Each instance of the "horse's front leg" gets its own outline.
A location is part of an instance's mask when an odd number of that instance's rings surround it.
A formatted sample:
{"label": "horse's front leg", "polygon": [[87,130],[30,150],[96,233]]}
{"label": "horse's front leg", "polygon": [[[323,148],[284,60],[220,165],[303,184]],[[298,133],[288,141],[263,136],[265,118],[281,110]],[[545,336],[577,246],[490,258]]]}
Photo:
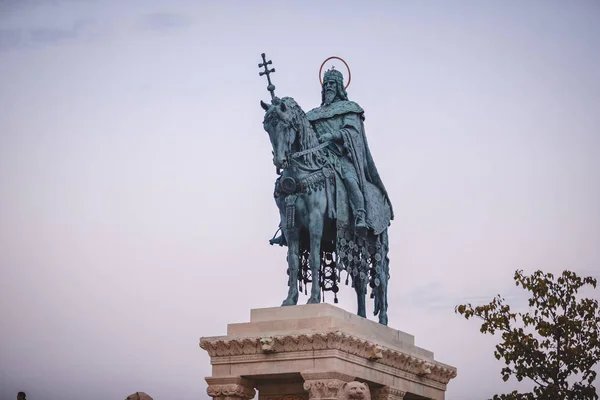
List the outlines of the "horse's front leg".
{"label": "horse's front leg", "polygon": [[355,290],[357,297],[357,315],[366,318],[366,303],[367,283],[366,279],[361,279],[359,275],[357,275],[353,282]]}
{"label": "horse's front leg", "polygon": [[323,222],[324,212],[320,213],[316,209],[310,213],[309,222],[310,246],[310,260],[309,260],[312,278],[311,295],[307,303],[308,304],[317,304],[321,302],[320,274],[321,260],[321,245],[323,230]]}
{"label": "horse's front leg", "polygon": [[288,267],[289,277],[288,284],[289,288],[287,298],[283,301],[282,306],[289,306],[296,305],[298,301],[298,274],[300,261],[299,242],[299,235],[297,230],[286,230],[287,243],[288,247]]}

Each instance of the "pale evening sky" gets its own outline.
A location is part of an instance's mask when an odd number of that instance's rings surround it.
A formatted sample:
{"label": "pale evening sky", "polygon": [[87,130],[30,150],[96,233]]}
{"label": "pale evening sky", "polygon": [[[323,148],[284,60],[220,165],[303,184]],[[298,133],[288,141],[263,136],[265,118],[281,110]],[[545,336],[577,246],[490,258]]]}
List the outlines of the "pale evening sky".
{"label": "pale evening sky", "polygon": [[[354,74],[348,96],[366,109],[366,131],[373,154],[397,214],[391,228],[390,326],[415,335],[417,345],[433,351],[437,360],[458,367],[458,377],[448,385],[447,400],[478,400],[519,387],[513,380],[503,384],[493,352],[496,339],[480,335],[478,324],[454,315],[454,306],[463,302],[484,302],[500,292],[517,305],[525,300],[512,281],[514,269],[558,271],[566,268],[597,277],[600,259],[600,3],[594,1],[436,1],[301,1],[200,1],[0,0],[0,399],[14,398],[20,389],[32,400],[110,399],[144,390],[156,399],[207,399],[204,377],[210,374],[209,356],[197,346],[199,337],[225,334],[226,323],[248,321],[250,308],[278,306],[286,295],[285,250],[267,245],[279,222],[272,196],[275,173],[259,100],[269,100],[265,78],[257,75],[262,51],[274,62],[276,95],[293,96],[306,111],[320,104],[318,67],[331,54],[346,58]],[[354,313],[356,306],[352,288],[342,287],[340,306]]]}

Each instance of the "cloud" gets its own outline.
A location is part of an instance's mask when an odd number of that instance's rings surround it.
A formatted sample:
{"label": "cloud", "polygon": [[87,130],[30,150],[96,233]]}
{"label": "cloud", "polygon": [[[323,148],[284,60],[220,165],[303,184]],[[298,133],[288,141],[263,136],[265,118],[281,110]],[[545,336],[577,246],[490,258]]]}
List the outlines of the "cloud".
{"label": "cloud", "polygon": [[38,43],[61,43],[65,41],[72,40],[83,37],[95,23],[95,21],[91,19],[79,19],[74,22],[70,28],[52,28],[46,27],[30,29],[29,33],[30,41]]}
{"label": "cloud", "polygon": [[155,12],[153,13],[145,14],[140,18],[139,25],[142,29],[154,31],[168,31],[188,26],[191,22],[189,18],[181,14],[165,12]]}
{"label": "cloud", "polygon": [[45,28],[37,28],[30,30],[30,37],[33,42],[41,42],[45,43],[54,42],[59,42],[67,40],[76,38],[78,33],[74,30],[67,29]]}
{"label": "cloud", "polygon": [[61,44],[67,42],[90,38],[94,36],[97,32],[97,22],[89,18],[82,18],[74,21],[69,28],[59,27],[50,27],[46,26],[29,28],[25,29],[21,28],[16,28],[0,29],[0,51],[7,51],[32,45]]}
{"label": "cloud", "polygon": [[18,47],[22,44],[23,40],[23,33],[21,29],[0,29],[0,51],[6,50],[10,50]]}
{"label": "cloud", "polygon": [[480,287],[476,282],[472,282],[473,288],[467,293],[460,293],[446,283],[438,281],[433,281],[422,285],[417,286],[405,293],[398,301],[402,304],[408,304],[417,309],[432,311],[437,311],[452,312],[457,305],[470,303],[475,306],[489,303],[497,294],[500,294],[514,309],[519,309],[527,305],[527,299],[530,294],[521,288],[517,288],[509,282],[502,285],[499,293],[494,292],[491,288]]}
{"label": "cloud", "polygon": [[25,10],[30,9],[33,7],[49,5],[54,6],[60,5],[58,0],[26,0],[28,1],[20,0],[1,0],[0,3],[0,16],[6,15],[10,12],[16,12],[25,9]]}

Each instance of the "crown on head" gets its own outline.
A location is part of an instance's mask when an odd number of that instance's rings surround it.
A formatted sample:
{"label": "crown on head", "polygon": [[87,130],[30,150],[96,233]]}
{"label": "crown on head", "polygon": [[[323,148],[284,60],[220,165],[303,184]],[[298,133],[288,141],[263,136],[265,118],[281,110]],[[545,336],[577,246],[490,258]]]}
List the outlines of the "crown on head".
{"label": "crown on head", "polygon": [[333,66],[332,69],[330,69],[325,72],[323,82],[327,81],[329,79],[333,79],[339,82],[343,85],[343,76],[341,72],[337,70],[335,70]]}

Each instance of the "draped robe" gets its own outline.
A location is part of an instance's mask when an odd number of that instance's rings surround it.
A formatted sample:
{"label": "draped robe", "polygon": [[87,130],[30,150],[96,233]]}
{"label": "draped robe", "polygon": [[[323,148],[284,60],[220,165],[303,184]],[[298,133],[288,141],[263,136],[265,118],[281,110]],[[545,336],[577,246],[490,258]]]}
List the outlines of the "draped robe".
{"label": "draped robe", "polygon": [[[320,136],[327,133],[336,134],[342,140],[333,140],[328,147],[333,155],[332,160],[338,173],[343,179],[344,175],[353,174],[357,179],[365,200],[366,222],[376,235],[384,231],[393,219],[393,209],[386,190],[373,160],[366,137],[364,126],[364,111],[356,102],[340,100],[329,105],[316,108],[308,112],[307,116],[316,132]],[[342,210],[337,210],[338,220],[346,218]],[[344,156],[350,163],[343,160]]]}

